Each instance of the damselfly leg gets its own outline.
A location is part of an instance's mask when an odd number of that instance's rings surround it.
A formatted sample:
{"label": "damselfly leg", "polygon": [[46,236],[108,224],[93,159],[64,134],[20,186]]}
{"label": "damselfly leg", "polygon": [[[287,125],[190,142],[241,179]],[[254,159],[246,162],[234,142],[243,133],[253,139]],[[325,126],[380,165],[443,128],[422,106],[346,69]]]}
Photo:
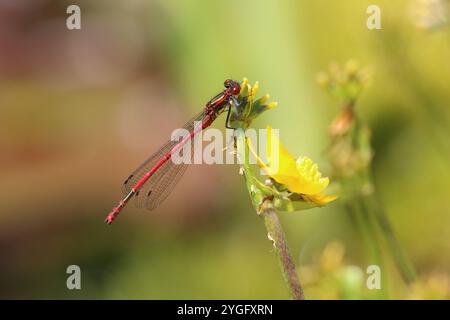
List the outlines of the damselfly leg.
{"label": "damselfly leg", "polygon": [[237,128],[231,126],[230,121],[231,123],[231,114],[234,110],[235,118],[239,118],[241,114],[242,109],[245,105],[247,102],[247,97],[241,98],[243,99],[239,101],[236,97],[232,96],[233,97],[230,97],[229,107],[227,111],[227,115],[225,123],[225,127],[228,129],[235,129]]}

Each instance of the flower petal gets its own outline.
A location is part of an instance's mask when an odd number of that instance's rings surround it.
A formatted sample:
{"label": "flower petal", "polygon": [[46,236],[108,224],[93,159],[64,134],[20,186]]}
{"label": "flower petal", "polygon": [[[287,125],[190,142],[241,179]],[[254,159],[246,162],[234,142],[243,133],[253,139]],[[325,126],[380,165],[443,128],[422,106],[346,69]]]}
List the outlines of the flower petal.
{"label": "flower petal", "polygon": [[318,170],[318,166],[309,158],[305,156],[298,158],[296,162],[296,170],[297,168],[299,178],[296,185],[295,185],[294,189],[290,189],[291,191],[302,194],[317,194],[323,191],[327,187],[329,183],[329,179],[327,177],[323,178],[321,174]]}
{"label": "flower petal", "polygon": [[313,195],[303,195],[303,198],[308,201],[311,202],[312,202],[320,206],[323,206],[332,201],[333,201],[338,198],[336,195],[328,196],[321,193]]}

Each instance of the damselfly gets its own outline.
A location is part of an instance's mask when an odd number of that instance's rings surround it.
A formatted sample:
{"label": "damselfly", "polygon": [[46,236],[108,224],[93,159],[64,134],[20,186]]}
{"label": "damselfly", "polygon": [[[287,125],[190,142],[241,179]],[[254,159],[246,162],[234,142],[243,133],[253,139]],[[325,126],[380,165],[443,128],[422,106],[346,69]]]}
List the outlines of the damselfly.
{"label": "damselfly", "polygon": [[[224,90],[207,102],[204,109],[183,126],[187,133],[177,141],[170,140],[151,156],[126,179],[123,185],[123,189],[124,197],[117,206],[113,208],[104,221],[109,224],[116,218],[119,213],[126,205],[131,198],[136,198],[136,205],[139,207],[145,207],[150,210],[156,208],[161,202],[165,200],[185,171],[187,167],[187,163],[176,163],[171,160],[173,155],[178,152],[200,132],[211,125],[218,115],[221,114],[228,106],[228,112],[225,126],[229,127],[231,109],[233,106],[238,114],[239,102],[237,98],[241,90],[240,84],[232,80],[228,79],[224,83]],[[197,123],[201,125],[194,125]]]}

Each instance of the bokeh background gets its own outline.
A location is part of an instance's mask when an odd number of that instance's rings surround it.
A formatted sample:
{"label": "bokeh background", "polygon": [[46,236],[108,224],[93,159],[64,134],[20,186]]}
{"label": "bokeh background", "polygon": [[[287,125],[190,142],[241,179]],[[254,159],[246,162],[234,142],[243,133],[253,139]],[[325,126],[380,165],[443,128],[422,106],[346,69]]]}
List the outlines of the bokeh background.
{"label": "bokeh background", "polygon": [[[168,138],[172,130],[201,109],[206,101],[221,89],[224,78],[260,80],[262,94],[268,92],[280,105],[255,121],[255,127],[269,125],[280,129],[281,139],[295,155],[307,155],[318,162],[325,174],[329,168],[324,151],[328,144],[328,126],[340,108],[315,82],[315,75],[333,62],[342,63],[352,58],[373,69],[372,85],[364,93],[357,108],[360,115],[373,129],[374,171],[377,188],[401,243],[423,280],[437,273],[440,280],[425,280],[419,286],[445,287],[450,267],[450,207],[449,203],[450,179],[450,31],[447,1],[366,0],[255,1],[184,1],[166,0],[98,1],[0,0],[0,298],[123,299],[263,298],[284,299],[289,297],[261,219],[254,212],[237,165],[192,166],[167,201],[155,211],[138,210],[131,205],[112,226],[105,226],[103,218],[121,197],[121,184],[132,170]],[[365,272],[364,249],[338,200],[324,208],[280,215],[298,269],[313,268],[332,242],[345,249],[345,263]],[[339,294],[341,280],[326,276],[316,289],[305,288],[311,298],[347,298]],[[415,290],[403,284],[394,268],[389,269],[389,288],[392,297],[406,298]],[[80,5],[82,30],[66,29],[66,7],[71,4]],[[82,290],[68,290],[66,268],[74,263],[82,269]],[[381,7],[382,30],[367,30],[367,6],[375,3]],[[222,117],[214,126],[223,129]]]}

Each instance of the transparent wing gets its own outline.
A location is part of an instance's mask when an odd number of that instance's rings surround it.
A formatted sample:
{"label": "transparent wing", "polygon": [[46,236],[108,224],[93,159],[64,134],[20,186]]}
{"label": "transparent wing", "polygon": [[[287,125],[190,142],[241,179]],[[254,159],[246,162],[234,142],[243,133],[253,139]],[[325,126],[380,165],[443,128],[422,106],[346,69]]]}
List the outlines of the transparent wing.
{"label": "transparent wing", "polygon": [[[135,197],[137,207],[146,207],[150,210],[155,208],[166,199],[188,167],[187,163],[175,164],[172,160],[167,160],[138,191]],[[131,174],[124,182],[122,190],[125,195],[129,193],[139,180],[149,171],[169,152],[184,138],[190,133],[187,133],[177,141],[169,140],[156,152],[152,155]],[[182,128],[187,130],[187,132],[193,132],[196,121],[201,121],[205,115],[203,110],[186,123]],[[180,156],[192,156],[193,143],[191,143],[191,153],[186,155],[180,154]]]}

